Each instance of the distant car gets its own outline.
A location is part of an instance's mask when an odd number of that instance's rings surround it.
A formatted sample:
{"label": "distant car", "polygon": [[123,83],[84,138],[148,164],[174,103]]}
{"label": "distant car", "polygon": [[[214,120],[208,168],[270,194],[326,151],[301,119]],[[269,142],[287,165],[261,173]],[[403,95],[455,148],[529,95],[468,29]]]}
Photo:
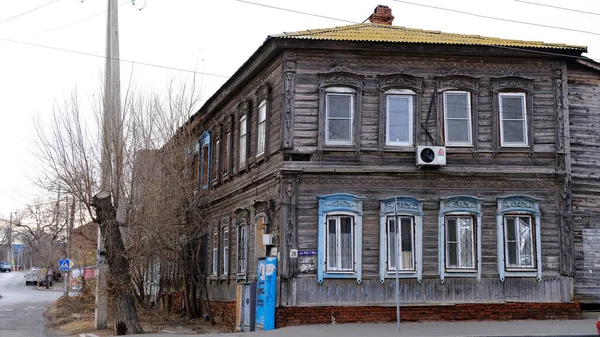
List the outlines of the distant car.
{"label": "distant car", "polygon": [[37,284],[40,275],[42,271],[42,269],[37,267],[32,267],[25,275],[25,284],[28,285],[33,285]]}
{"label": "distant car", "polygon": [[10,272],[11,270],[11,266],[9,262],[4,261],[0,261],[0,272]]}
{"label": "distant car", "polygon": [[[41,287],[46,285],[46,276],[41,273],[40,272],[40,277],[38,283],[36,284]],[[49,286],[52,286],[53,284],[53,274],[48,274]]]}

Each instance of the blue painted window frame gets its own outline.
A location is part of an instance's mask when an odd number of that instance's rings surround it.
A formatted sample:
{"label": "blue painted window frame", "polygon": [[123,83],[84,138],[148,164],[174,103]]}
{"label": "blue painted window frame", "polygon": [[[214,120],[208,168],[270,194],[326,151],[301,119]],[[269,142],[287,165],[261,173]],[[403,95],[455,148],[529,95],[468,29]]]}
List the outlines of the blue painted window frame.
{"label": "blue painted window frame", "polygon": [[[360,285],[362,275],[362,233],[363,201],[365,198],[349,194],[340,193],[316,197],[319,203],[318,216],[318,283],[322,284],[324,278],[341,278],[356,279]],[[325,240],[326,234],[326,218],[333,215],[354,215],[354,271],[328,271],[326,267],[326,244]]]}
{"label": "blue painted window frame", "polygon": [[[454,196],[440,199],[440,207],[438,223],[438,266],[440,278],[442,283],[444,282],[446,277],[476,277],[479,283],[481,279],[481,224],[482,220],[481,205],[482,200],[476,197],[460,195],[462,196]],[[447,269],[445,261],[446,255],[446,235],[445,231],[446,225],[446,216],[462,215],[473,216],[475,219],[474,227],[476,244],[475,242],[475,269],[471,270],[453,269]]]}
{"label": "blue painted window frame", "polygon": [[423,216],[422,201],[412,197],[402,196],[391,197],[380,201],[380,253],[379,270],[380,282],[383,284],[386,278],[395,278],[396,274],[395,271],[389,271],[387,267],[387,241],[387,220],[388,216],[412,216],[414,219],[414,245],[413,250],[415,266],[415,270],[407,271],[398,271],[398,278],[416,278],[418,282],[422,282],[422,220]]}
{"label": "blue painted window frame", "polygon": [[[502,282],[507,277],[535,277],[540,282],[542,278],[541,243],[541,224],[539,202],[538,198],[527,196],[514,195],[498,198],[497,202],[498,211],[497,218],[498,273]],[[507,268],[505,262],[505,254],[504,217],[507,215],[526,215],[531,216],[534,221],[534,235],[535,241],[534,245],[535,249],[536,266],[533,268]]]}
{"label": "blue painted window frame", "polygon": [[[207,131],[201,137],[199,150],[201,155],[200,167],[199,168],[200,173],[199,178],[202,191],[208,189],[211,180],[210,176],[211,164],[211,146],[212,148],[211,139],[211,132]],[[204,170],[206,166],[207,171],[206,174],[207,179],[206,180],[206,184],[202,184],[204,177]],[[206,145],[208,147],[207,154],[207,158],[204,158],[204,152],[203,150]],[[207,164],[205,165],[204,164],[206,160]]]}

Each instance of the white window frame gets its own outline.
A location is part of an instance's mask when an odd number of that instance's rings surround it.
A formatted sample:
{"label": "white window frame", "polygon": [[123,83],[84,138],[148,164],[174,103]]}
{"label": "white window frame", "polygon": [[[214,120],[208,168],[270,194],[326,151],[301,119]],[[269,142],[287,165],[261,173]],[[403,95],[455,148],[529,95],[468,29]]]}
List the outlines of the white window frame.
{"label": "white window frame", "polygon": [[[533,217],[529,214],[505,214],[503,218],[504,222],[504,232],[505,238],[504,242],[505,258],[505,268],[508,270],[531,269],[535,269],[536,267],[535,254],[536,256],[535,247],[535,231]],[[516,265],[511,265],[508,258],[509,254],[508,225],[508,219],[511,218],[515,219],[514,225],[518,227],[518,223],[516,220],[521,218],[525,218],[528,220],[531,233],[530,234],[531,260],[531,265],[520,265],[520,251],[518,247],[515,252],[516,260]],[[519,231],[515,231],[515,243],[517,247],[522,243],[522,240],[519,234]]]}
{"label": "white window frame", "polygon": [[[525,147],[529,146],[528,136],[527,113],[527,98],[525,93],[521,92],[499,92],[498,95],[499,112],[500,134],[500,147]],[[505,119],[503,117],[503,97],[520,97],[522,104],[521,109],[522,115],[522,119],[511,119],[511,121],[522,121],[523,129],[523,142],[513,142],[505,141],[504,136],[504,123]]]}
{"label": "white window frame", "polygon": [[[355,231],[356,223],[354,215],[349,213],[337,213],[335,214],[328,214],[326,217],[326,227],[325,232],[326,236],[325,240],[326,272],[355,272],[356,260],[355,261],[356,251],[356,238]],[[342,256],[341,237],[341,218],[347,218],[351,219],[351,241],[352,247],[350,247],[351,261],[351,268],[342,268]],[[335,246],[336,258],[334,265],[329,258],[329,253],[332,248],[328,245],[330,240],[329,225],[330,220],[335,220],[336,230],[335,234],[336,238],[336,248]]]}
{"label": "white window frame", "polygon": [[[458,214],[448,213],[445,217],[445,224],[446,228],[445,233],[445,266],[448,271],[459,270],[461,271],[466,270],[475,271],[476,269],[476,221],[471,214]],[[460,250],[461,246],[461,236],[459,235],[458,220],[460,219],[469,219],[471,224],[471,233],[472,237],[471,248],[471,256],[472,266],[468,267],[462,267],[462,253]],[[449,232],[448,228],[450,219],[454,219],[456,228],[457,237],[456,241],[457,251],[457,266],[451,266],[449,259],[450,254],[449,243]]]}
{"label": "white window frame", "polygon": [[[324,130],[325,144],[328,145],[353,145],[354,136],[354,116],[356,108],[355,105],[355,100],[356,90],[349,88],[328,88],[325,93],[325,126]],[[350,98],[350,113],[348,118],[342,118],[336,117],[331,119],[347,119],[350,121],[349,128],[349,140],[329,140],[329,121],[330,121],[328,104],[330,96],[344,96]]]}
{"label": "white window frame", "polygon": [[224,166],[223,171],[223,176],[226,177],[228,176],[230,172],[230,168],[232,160],[231,156],[232,146],[231,141],[232,143],[232,135],[231,130],[228,130],[225,137],[224,156],[225,159],[223,165]]}
{"label": "white window frame", "polygon": [[240,132],[239,139],[239,167],[241,168],[245,166],[247,161],[247,115],[245,114],[239,119],[239,128]]}
{"label": "white window frame", "polygon": [[[387,272],[395,272],[397,255],[391,255],[391,244],[394,244],[395,247],[402,248],[402,243],[403,241],[401,227],[402,219],[410,219],[411,243],[411,259],[409,267],[402,266],[398,268],[399,272],[414,272],[416,269],[416,262],[415,255],[416,257],[415,246],[416,241],[415,238],[416,230],[415,217],[411,215],[403,215],[399,214],[398,216],[388,215],[386,219],[386,236],[387,234],[386,242],[387,250],[386,248]],[[392,219],[396,225],[396,229],[394,233],[394,237],[390,237],[390,222]]]}
{"label": "white window frame", "polygon": [[[401,89],[393,89],[386,91],[386,111],[385,134],[385,140],[387,146],[413,146],[413,135],[414,113],[414,100],[415,92],[411,90]],[[409,112],[408,113],[408,141],[396,141],[390,140],[390,98],[404,98],[408,99]]]}
{"label": "white window frame", "polygon": [[218,231],[215,231],[212,235],[212,243],[213,247],[212,248],[212,272],[213,276],[218,274],[219,260],[219,248],[218,243],[219,245],[218,236]]}
{"label": "white window frame", "polygon": [[228,276],[229,272],[229,228],[227,227],[223,227],[222,230],[223,254],[222,275]]}
{"label": "white window frame", "polygon": [[[542,278],[542,263],[541,240],[541,215],[539,207],[539,199],[527,196],[509,196],[498,198],[497,229],[498,270],[501,282],[507,277],[535,277],[540,282]],[[506,227],[506,217],[529,217],[531,222],[532,237],[532,261],[535,265],[522,267],[514,266],[510,266],[507,261],[508,257]]]}
{"label": "white window frame", "polygon": [[[472,116],[472,112],[471,93],[467,91],[453,91],[444,91],[443,94],[444,125],[444,130],[445,146],[473,146]],[[456,95],[459,94],[464,94],[467,98],[467,112],[468,134],[468,141],[464,142],[457,141],[453,142],[449,140],[449,120],[465,120],[464,118],[452,118],[448,117],[448,100],[447,98],[448,94]]]}
{"label": "white window frame", "polygon": [[267,102],[266,100],[262,100],[259,105],[258,110],[257,145],[257,150],[256,157],[260,156],[264,154],[266,146],[265,147],[266,137],[266,126]]}

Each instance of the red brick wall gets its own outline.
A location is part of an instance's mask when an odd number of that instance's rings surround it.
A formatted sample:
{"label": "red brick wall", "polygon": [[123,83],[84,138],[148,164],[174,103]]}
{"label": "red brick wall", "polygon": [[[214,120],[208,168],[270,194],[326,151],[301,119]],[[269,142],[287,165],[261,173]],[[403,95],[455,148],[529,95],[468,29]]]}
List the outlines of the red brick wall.
{"label": "red brick wall", "polygon": [[[581,312],[578,303],[496,303],[494,304],[460,304],[445,306],[421,306],[401,307],[401,321],[411,322],[416,321],[436,321],[473,320],[502,320],[525,319],[581,319]],[[277,327],[307,324],[330,324],[334,315],[336,323],[350,323],[354,322],[369,323],[396,322],[396,307],[374,306],[329,306],[327,307],[283,307],[277,308],[276,315]]]}
{"label": "red brick wall", "polygon": [[215,323],[227,329],[234,331],[235,327],[236,307],[236,302],[231,302],[211,301],[212,313]]}
{"label": "red brick wall", "polygon": [[[405,322],[428,321],[489,320],[542,319],[582,319],[579,303],[518,303],[468,304],[461,304],[442,306],[417,306],[401,307],[401,321]],[[287,326],[309,324],[330,324],[333,314],[336,323],[383,323],[396,321],[396,306],[325,306],[321,307],[277,307],[276,312],[276,328]],[[234,331],[235,326],[235,302],[220,302],[212,301],[214,322]]]}

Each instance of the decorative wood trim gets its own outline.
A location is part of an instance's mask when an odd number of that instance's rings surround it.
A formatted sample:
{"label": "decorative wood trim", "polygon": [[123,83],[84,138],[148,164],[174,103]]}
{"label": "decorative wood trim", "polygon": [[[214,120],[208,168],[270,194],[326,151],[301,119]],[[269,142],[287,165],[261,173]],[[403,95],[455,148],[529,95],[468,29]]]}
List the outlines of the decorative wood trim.
{"label": "decorative wood trim", "polygon": [[279,248],[281,251],[281,278],[291,278],[298,273],[297,257],[290,257],[290,249],[298,249],[297,236],[297,215],[296,210],[298,194],[299,176],[297,173],[286,173],[279,177],[280,191],[280,195],[279,199],[281,203],[279,212],[280,230],[280,240]]}
{"label": "decorative wood trim", "polygon": [[575,276],[575,255],[573,225],[572,215],[573,215],[571,166],[570,131],[568,95],[567,65],[563,62],[559,62],[553,71],[553,81],[555,97],[556,135],[556,144],[557,170],[562,176],[562,187],[560,190],[560,198],[559,202],[560,208],[559,220],[560,224],[559,236],[560,248],[560,271],[561,275],[570,276]]}
{"label": "decorative wood trim", "polygon": [[264,83],[257,89],[256,96],[256,109],[255,107],[256,125],[255,132],[256,138],[255,143],[256,148],[255,153],[259,152],[258,151],[258,139],[259,135],[258,131],[260,114],[259,113],[260,104],[265,101],[266,105],[265,128],[265,137],[264,152],[260,155],[257,156],[256,161],[264,160],[268,159],[269,149],[270,122],[272,111],[272,104],[271,89],[269,83]]}
{"label": "decorative wood trim", "polygon": [[283,58],[284,59],[283,66],[283,110],[281,131],[282,147],[284,149],[292,149],[293,147],[294,111],[295,109],[295,83],[297,60],[297,56],[295,51],[285,51]]}
{"label": "decorative wood trim", "polygon": [[[237,174],[241,173],[249,167],[249,160],[251,152],[250,146],[251,144],[250,140],[252,136],[251,125],[252,116],[251,101],[245,98],[238,106],[236,111],[237,115],[235,119],[236,121],[236,133],[238,137],[234,138],[232,142],[238,146],[233,146],[234,149],[236,149],[237,157]],[[245,141],[246,149],[245,154],[240,154],[239,148],[240,124],[239,122],[242,116],[246,115],[246,136]],[[241,165],[241,156],[245,156],[245,164]]]}
{"label": "decorative wood trim", "polygon": [[431,189],[449,188],[458,189],[485,189],[485,188],[522,190],[535,189],[551,189],[556,187],[555,183],[548,181],[532,180],[525,181],[515,180],[507,181],[488,179],[483,180],[473,179],[443,179],[435,180],[435,185],[431,179],[378,179],[374,178],[366,179],[338,178],[302,178],[299,183],[309,186],[357,186],[380,187],[399,187],[427,189],[427,186],[431,186]]}

